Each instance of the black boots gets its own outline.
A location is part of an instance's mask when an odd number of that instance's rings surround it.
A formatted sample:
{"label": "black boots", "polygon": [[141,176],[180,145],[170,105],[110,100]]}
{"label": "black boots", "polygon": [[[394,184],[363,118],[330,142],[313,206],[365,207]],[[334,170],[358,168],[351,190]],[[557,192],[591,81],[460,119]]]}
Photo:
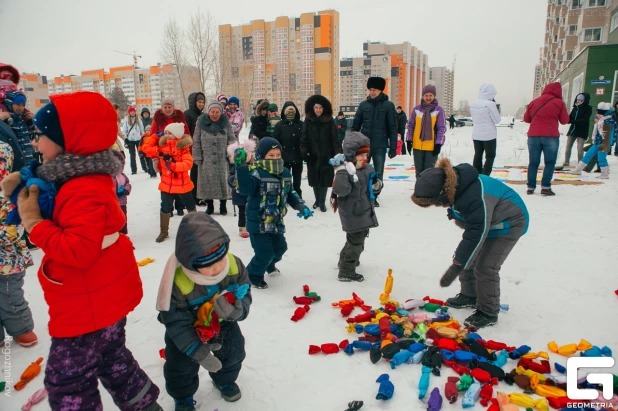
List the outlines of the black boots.
{"label": "black boots", "polygon": [[326,203],[326,199],[328,191],[328,187],[313,187],[314,194],[315,198],[315,201],[312,207],[314,209],[315,209],[319,208],[321,212],[326,212],[327,210]]}
{"label": "black boots", "polygon": [[315,201],[312,206],[313,209],[317,209],[319,207],[320,195],[320,188],[318,187],[313,187],[313,189]]}
{"label": "black boots", "polygon": [[464,295],[460,293],[455,297],[447,299],[446,302],[449,307],[457,309],[466,308],[476,308],[476,297],[472,297]]}
{"label": "black boots", "polygon": [[207,204],[206,214],[211,215],[214,213],[214,204],[213,200],[205,200],[206,206]]}
{"label": "black boots", "polygon": [[220,215],[224,216],[228,215],[227,214],[226,200],[220,200]]}

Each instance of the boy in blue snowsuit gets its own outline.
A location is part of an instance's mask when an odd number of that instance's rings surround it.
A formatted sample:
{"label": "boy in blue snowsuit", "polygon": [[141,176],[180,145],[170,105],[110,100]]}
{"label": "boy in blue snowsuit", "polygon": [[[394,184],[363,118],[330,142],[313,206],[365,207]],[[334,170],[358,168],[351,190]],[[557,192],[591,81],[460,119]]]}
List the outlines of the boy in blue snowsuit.
{"label": "boy in blue snowsuit", "polygon": [[175,399],[175,411],[193,411],[195,406],[193,395],[198,391],[200,366],[208,371],[215,387],[226,401],[233,402],[241,398],[241,391],[236,383],[245,355],[245,340],[238,323],[248,316],[252,300],[248,282],[247,270],[241,260],[229,251],[229,237],[220,225],[207,214],[193,212],[182,218],[178,231],[175,252],[168,260],[159,289],[157,300],[158,320],[165,325],[165,356],[164,375],[168,394]]}
{"label": "boy in blue snowsuit", "polygon": [[448,158],[441,158],[434,168],[427,169],[417,179],[412,201],[422,207],[436,206],[448,208],[448,218],[465,230],[460,243],[455,252],[452,264],[445,273],[440,282],[441,287],[447,287],[458,277],[461,284],[461,291],[457,296],[446,300],[447,305],[454,308],[476,308],[475,312],[465,320],[465,325],[479,328],[497,324],[500,307],[500,269],[520,238],[527,232],[529,224],[529,214],[521,197],[507,185],[491,177],[479,174],[475,168],[469,164],[461,164],[453,167]]}
{"label": "boy in blue snowsuit", "polygon": [[7,93],[4,103],[11,115],[11,124],[9,124],[15,135],[19,143],[26,165],[35,158],[35,151],[32,142],[32,137],[34,132],[34,128],[32,120],[26,120],[25,117],[26,111],[25,107],[27,100],[25,95],[19,91],[15,91],[13,92]]}
{"label": "boy in blue snowsuit", "polygon": [[285,237],[285,227],[283,219],[287,212],[287,203],[299,212],[298,216],[306,219],[312,216],[313,212],[308,208],[292,187],[292,176],[289,170],[284,167],[284,162],[281,156],[281,146],[278,141],[270,137],[260,139],[256,154],[256,161],[249,167],[246,162],[247,155],[243,147],[235,149],[234,158],[239,193],[244,196],[248,196],[246,209],[247,229],[255,255],[247,267],[251,284],[256,288],[263,289],[269,287],[264,280],[265,271],[270,275],[276,275],[280,274],[275,264],[280,261],[287,250],[287,245]]}

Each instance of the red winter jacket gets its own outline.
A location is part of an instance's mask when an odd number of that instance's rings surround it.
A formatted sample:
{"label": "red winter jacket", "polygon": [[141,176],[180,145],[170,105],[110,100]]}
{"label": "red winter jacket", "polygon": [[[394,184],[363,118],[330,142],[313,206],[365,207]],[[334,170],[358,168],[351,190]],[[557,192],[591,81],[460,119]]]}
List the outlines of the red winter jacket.
{"label": "red winter jacket", "polygon": [[559,137],[558,122],[563,125],[569,123],[569,114],[563,101],[562,86],[558,83],[550,83],[544,89],[542,95],[530,103],[524,115],[524,121],[531,124],[528,131],[528,137]]}
{"label": "red winter jacket", "polygon": [[[125,218],[117,199],[112,176],[99,174],[76,177],[61,185],[55,199],[55,206],[52,219],[43,221],[35,225],[30,234],[31,238],[45,253],[38,274],[50,315],[49,332],[52,337],[61,338],[73,337],[89,333],[114,324],[124,317],[138,305],[143,295],[142,286],[131,241],[124,235],[118,233],[125,223]],[[78,92],[50,97],[57,108],[63,133],[65,137],[65,151],[74,154],[87,155],[108,149],[116,141],[117,125],[116,113],[110,103],[98,93]]]}

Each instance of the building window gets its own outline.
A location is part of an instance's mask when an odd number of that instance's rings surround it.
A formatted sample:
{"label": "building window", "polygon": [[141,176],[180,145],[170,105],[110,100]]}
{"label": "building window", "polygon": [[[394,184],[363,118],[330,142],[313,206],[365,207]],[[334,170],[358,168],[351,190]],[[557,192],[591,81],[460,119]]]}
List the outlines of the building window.
{"label": "building window", "polygon": [[589,0],[589,7],[604,7],[606,4],[606,0]]}
{"label": "building window", "polygon": [[571,61],[573,57],[573,50],[569,51],[567,51],[566,54],[566,59],[567,61]]}
{"label": "building window", "polygon": [[613,32],[617,27],[618,29],[618,13],[615,13],[611,20],[610,32]]}
{"label": "building window", "polygon": [[580,42],[594,42],[601,41],[602,28],[591,28],[590,29],[586,29],[581,32],[580,37]]}
{"label": "building window", "polygon": [[577,25],[570,25],[569,28],[568,34],[571,35],[576,35],[578,27]]}
{"label": "building window", "polygon": [[582,4],[582,0],[572,0],[571,9],[577,9],[581,8]]}

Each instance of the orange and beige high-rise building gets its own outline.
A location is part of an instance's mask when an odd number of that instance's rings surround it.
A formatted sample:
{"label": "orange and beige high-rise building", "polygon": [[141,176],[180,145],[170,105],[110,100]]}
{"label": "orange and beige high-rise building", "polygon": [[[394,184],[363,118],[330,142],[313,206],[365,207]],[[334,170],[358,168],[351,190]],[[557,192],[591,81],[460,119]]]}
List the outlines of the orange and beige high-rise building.
{"label": "orange and beige high-rise building", "polygon": [[155,110],[161,107],[161,98],[166,97],[174,98],[177,109],[187,109],[187,96],[192,92],[200,90],[199,75],[197,69],[189,66],[183,68],[180,81],[174,66],[167,64],[141,68],[132,66],[126,66],[110,68],[108,73],[103,69],[82,71],[80,76],[75,75],[55,77],[52,81],[48,83],[49,95],[78,91],[94,91],[108,98],[114,89],[120,88],[128,98],[129,102],[139,110],[144,107]]}
{"label": "orange and beige high-rise building", "polygon": [[27,99],[26,108],[35,113],[40,108],[49,102],[48,84],[47,77],[32,73],[22,73],[18,87],[25,95]]}
{"label": "orange and beige high-rise building", "polygon": [[401,106],[404,111],[408,113],[414,106],[420,102],[422,89],[429,78],[428,56],[408,42],[391,45],[379,42],[364,42],[363,47],[363,57],[341,59],[339,64],[341,87],[341,110],[348,114],[353,114],[358,106],[368,95],[366,84],[369,77],[376,76],[383,77],[386,81],[386,88],[384,92],[396,106]]}
{"label": "orange and beige high-rise building", "polygon": [[328,98],[336,109],[339,104],[339,39],[340,33],[339,14],[335,9],[313,13],[305,13],[297,17],[280,16],[274,21],[254,20],[247,25],[233,26],[227,24],[219,26],[219,54],[222,83],[222,93],[229,97],[234,96],[238,97],[246,114],[250,113],[257,100],[266,98],[281,107],[285,101],[292,100],[303,111],[304,101],[313,94],[320,94]]}

